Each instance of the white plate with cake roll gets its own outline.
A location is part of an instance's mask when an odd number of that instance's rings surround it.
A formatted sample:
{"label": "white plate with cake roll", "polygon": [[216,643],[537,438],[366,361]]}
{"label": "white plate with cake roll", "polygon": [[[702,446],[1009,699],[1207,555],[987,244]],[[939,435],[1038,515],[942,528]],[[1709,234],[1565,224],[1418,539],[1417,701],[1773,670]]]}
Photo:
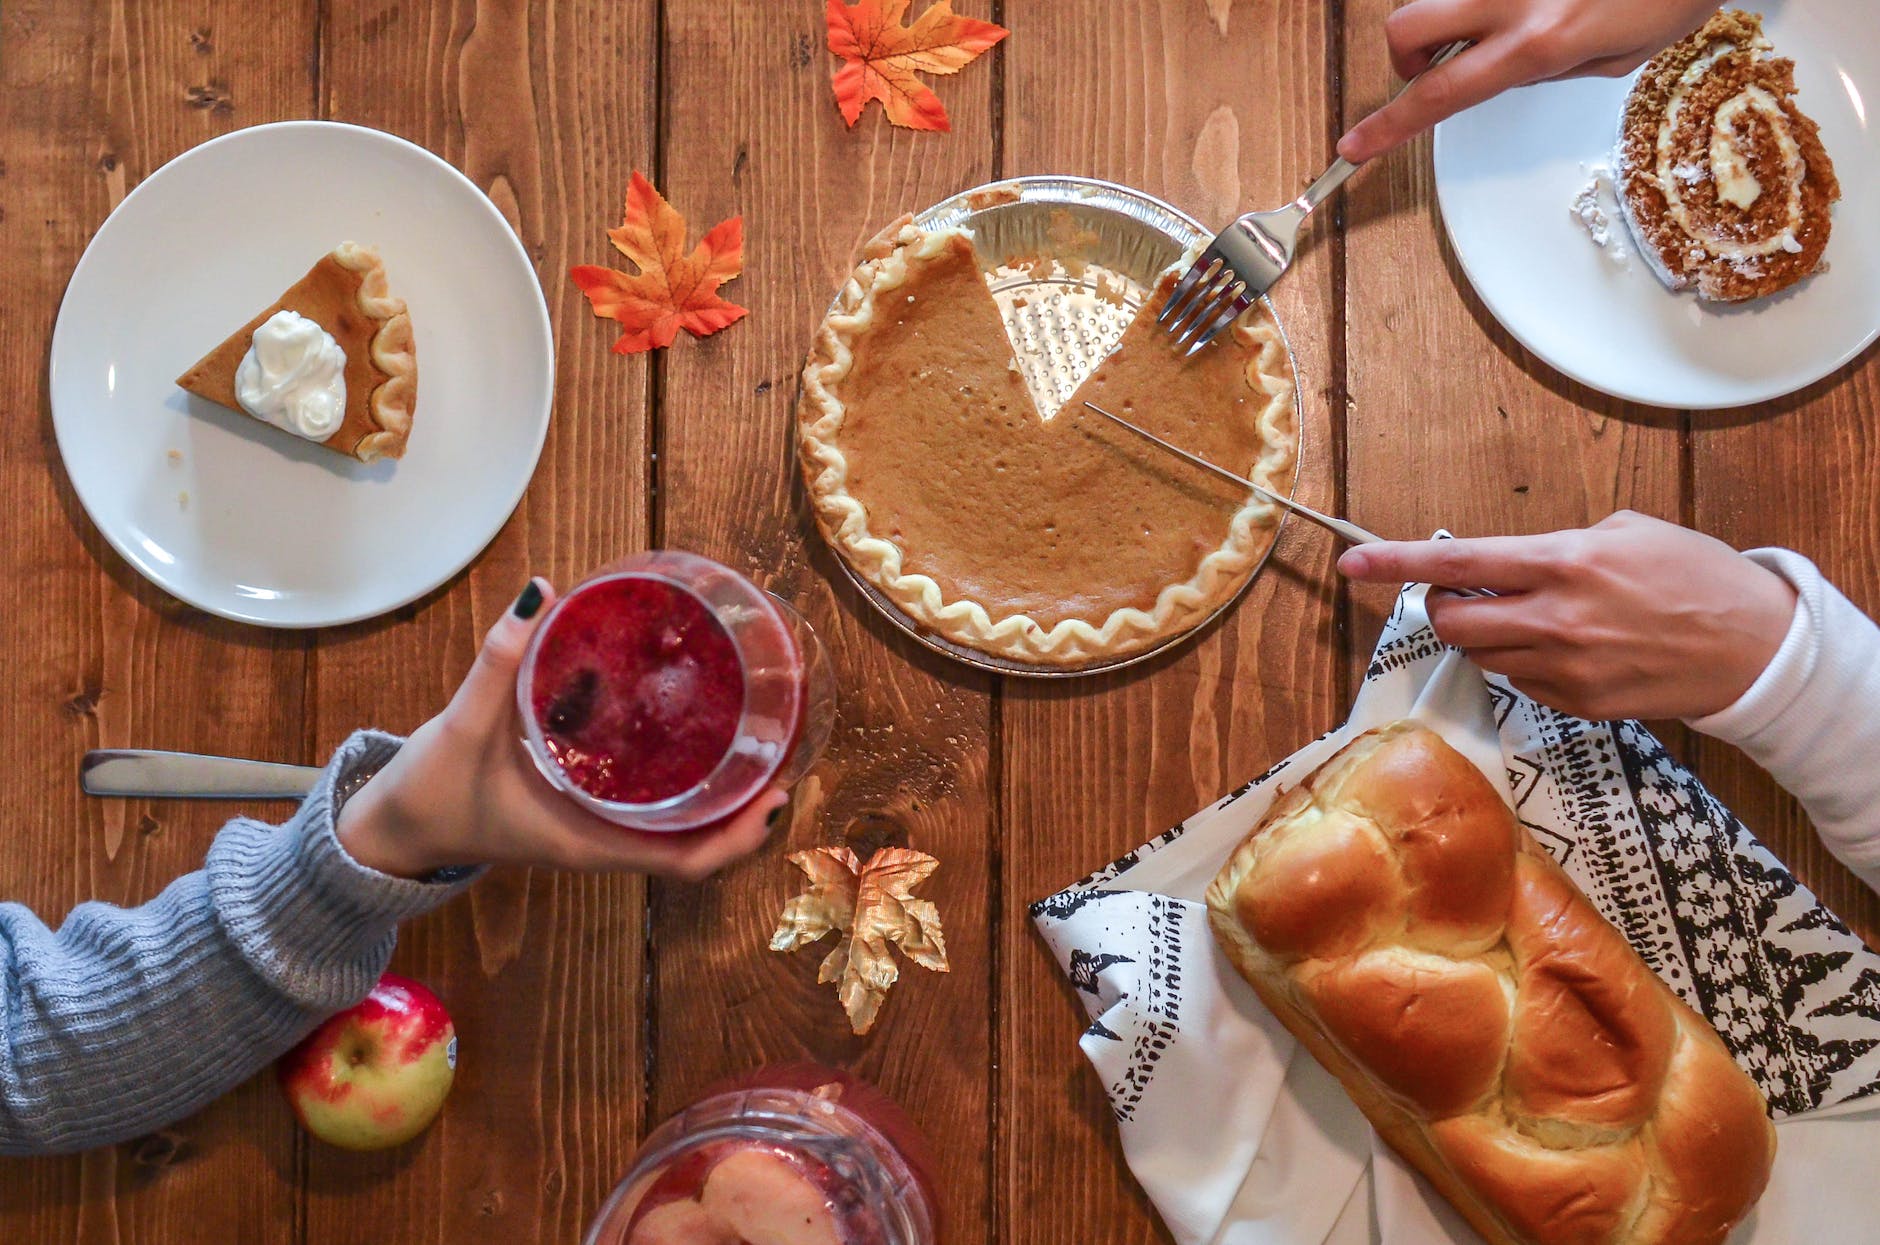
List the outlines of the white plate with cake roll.
{"label": "white plate with cake roll", "polygon": [[1880,195],[1880,140],[1869,124],[1868,101],[1880,102],[1880,46],[1866,0],[1782,1],[1758,14],[1728,9],[1627,79],[1578,79],[1518,89],[1451,119],[1435,131],[1434,164],[1441,215],[1462,269],[1493,315],[1529,350],[1574,380],[1626,400],[1681,409],[1731,408],[1772,400],[1826,378],[1863,353],[1880,334],[1880,227],[1870,207]]}

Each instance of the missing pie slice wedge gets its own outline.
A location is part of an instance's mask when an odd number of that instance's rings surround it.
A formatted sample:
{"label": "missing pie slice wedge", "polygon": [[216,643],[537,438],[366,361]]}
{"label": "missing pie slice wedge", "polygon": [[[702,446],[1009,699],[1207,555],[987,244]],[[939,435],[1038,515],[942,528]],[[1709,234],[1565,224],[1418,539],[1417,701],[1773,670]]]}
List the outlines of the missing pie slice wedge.
{"label": "missing pie slice wedge", "polygon": [[[417,375],[414,334],[404,301],[391,295],[383,264],[374,248],[346,242],[324,256],[280,298],[213,349],[178,379],[180,388],[362,462],[403,456],[415,411]],[[289,380],[325,376],[331,409],[309,415],[296,405],[292,385],[281,378],[290,372]],[[291,358],[249,359],[265,345],[255,335],[266,326],[292,335]],[[252,405],[241,400],[244,387],[256,398]]]}
{"label": "missing pie slice wedge", "polygon": [[1271,313],[1260,303],[1214,345],[1185,358],[1155,321],[1174,280],[1165,275],[1115,348],[1050,419],[1042,418],[1020,373],[1011,338],[965,231],[926,231],[904,219],[875,239],[817,335],[804,374],[798,417],[799,454],[818,525],[839,556],[920,626],[956,644],[1029,664],[1076,669],[1142,651],[1193,628],[1234,597],[1257,568],[1278,527],[1276,508],[1085,410],[1086,399],[1271,490],[1290,493],[1299,423],[1289,356]]}

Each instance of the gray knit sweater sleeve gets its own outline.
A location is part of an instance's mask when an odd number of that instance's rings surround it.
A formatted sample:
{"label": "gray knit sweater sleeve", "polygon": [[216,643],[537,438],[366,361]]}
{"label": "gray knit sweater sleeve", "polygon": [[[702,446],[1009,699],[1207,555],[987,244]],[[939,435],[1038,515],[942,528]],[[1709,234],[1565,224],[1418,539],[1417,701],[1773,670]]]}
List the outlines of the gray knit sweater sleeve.
{"label": "gray knit sweater sleeve", "polygon": [[363,998],[389,962],[398,921],[434,909],[469,883],[407,882],[354,863],[334,837],[335,795],[351,776],[383,766],[401,744],[395,737],[362,731],[343,744],[298,812],[281,827],[238,818],[218,832],[202,870],[177,879],[150,903],[129,910],[91,901],[75,908],[55,933],[18,904],[0,904],[0,1155],[78,1150],[133,1137],[192,1113],[265,1067],[326,1016]]}

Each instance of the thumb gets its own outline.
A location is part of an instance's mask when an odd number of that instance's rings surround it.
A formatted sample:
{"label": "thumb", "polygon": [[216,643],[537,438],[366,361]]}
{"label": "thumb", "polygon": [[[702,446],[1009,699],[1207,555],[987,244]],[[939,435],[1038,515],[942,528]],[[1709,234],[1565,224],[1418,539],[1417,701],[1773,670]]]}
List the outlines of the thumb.
{"label": "thumb", "polygon": [[533,578],[487,633],[473,665],[452,700],[450,711],[474,724],[493,726],[508,717],[515,700],[516,678],[525,649],[547,609],[555,599],[552,587],[543,578]]}

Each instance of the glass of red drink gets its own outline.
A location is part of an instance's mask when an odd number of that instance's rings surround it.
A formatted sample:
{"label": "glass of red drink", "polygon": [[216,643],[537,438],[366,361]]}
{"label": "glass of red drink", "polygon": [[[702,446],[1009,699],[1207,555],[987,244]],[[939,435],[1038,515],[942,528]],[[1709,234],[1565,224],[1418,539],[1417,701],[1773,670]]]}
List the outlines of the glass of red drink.
{"label": "glass of red drink", "polygon": [[539,770],[558,789],[604,819],[638,830],[681,831],[713,825],[735,815],[771,786],[788,786],[813,766],[834,725],[834,682],[824,653],[811,627],[794,609],[725,566],[688,552],[654,551],[625,558],[580,583],[553,605],[533,635],[519,670],[517,692],[527,743]]}
{"label": "glass of red drink", "polygon": [[789,1242],[793,1245],[932,1245],[936,1238],[934,1205],[920,1142],[898,1107],[877,1090],[847,1075],[805,1064],[763,1070],[738,1087],[710,1094],[655,1129],[591,1227],[585,1245],[725,1245],[729,1242]]}

